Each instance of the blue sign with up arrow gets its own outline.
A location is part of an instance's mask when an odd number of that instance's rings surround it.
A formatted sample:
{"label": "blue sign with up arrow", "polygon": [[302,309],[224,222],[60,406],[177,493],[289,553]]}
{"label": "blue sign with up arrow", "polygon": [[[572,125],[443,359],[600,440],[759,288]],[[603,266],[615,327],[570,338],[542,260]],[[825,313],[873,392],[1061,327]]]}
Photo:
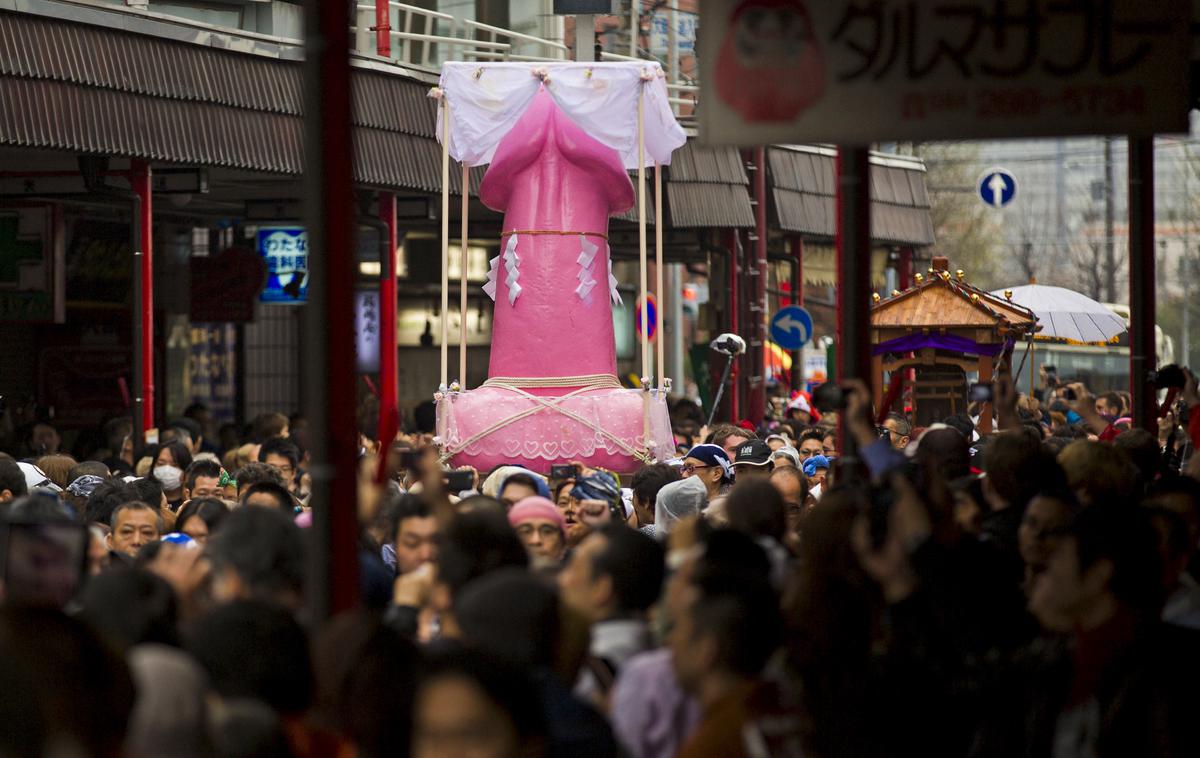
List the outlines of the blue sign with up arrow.
{"label": "blue sign with up arrow", "polygon": [[813,322],[809,313],[800,306],[790,305],[779,310],[771,319],[770,330],[771,340],[780,347],[786,350],[799,350],[812,339]]}
{"label": "blue sign with up arrow", "polygon": [[995,208],[1001,208],[1011,203],[1015,196],[1017,185],[1015,178],[1009,171],[1001,168],[993,168],[985,172],[979,182],[978,191],[979,195],[985,204]]}

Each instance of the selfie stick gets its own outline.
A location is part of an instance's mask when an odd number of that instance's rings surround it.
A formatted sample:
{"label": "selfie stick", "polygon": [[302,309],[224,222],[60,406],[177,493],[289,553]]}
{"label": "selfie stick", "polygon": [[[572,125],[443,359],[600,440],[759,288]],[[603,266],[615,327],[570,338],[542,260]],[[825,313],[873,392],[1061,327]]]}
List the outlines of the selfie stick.
{"label": "selfie stick", "polygon": [[711,427],[722,397],[726,383],[729,379],[735,357],[745,352],[746,344],[743,339],[733,333],[724,333],[710,343],[710,350],[727,355],[727,360],[712,406],[706,425]]}

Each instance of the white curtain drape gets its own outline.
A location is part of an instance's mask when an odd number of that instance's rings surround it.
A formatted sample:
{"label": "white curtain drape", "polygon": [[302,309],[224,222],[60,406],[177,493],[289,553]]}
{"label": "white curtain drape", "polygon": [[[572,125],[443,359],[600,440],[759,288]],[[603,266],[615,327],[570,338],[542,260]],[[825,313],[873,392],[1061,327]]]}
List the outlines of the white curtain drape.
{"label": "white curtain drape", "polygon": [[[501,139],[513,128],[543,84],[560,109],[593,138],[617,151],[627,169],[638,169],[637,104],[639,93],[645,92],[643,121],[645,142],[645,166],[670,165],[672,152],[686,143],[686,135],[672,113],[661,65],[651,60],[607,63],[572,62],[558,63],[490,63],[448,62],[443,65],[440,84],[443,99],[439,101],[437,124],[441,125],[443,103],[450,102],[450,157],[469,166],[489,164]],[[438,128],[439,143],[443,136]]]}

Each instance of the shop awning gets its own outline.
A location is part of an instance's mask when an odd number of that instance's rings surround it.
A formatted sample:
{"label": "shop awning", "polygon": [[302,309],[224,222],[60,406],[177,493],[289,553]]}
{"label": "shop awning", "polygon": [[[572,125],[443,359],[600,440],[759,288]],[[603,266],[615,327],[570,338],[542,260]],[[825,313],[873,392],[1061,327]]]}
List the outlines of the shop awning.
{"label": "shop awning", "polygon": [[[836,232],[836,209],[835,158],[832,149],[773,147],[768,150],[769,179],[776,221],[782,230],[832,239]],[[933,245],[934,237],[924,171],[917,162],[873,156],[871,166],[871,237],[877,243],[923,246]]]}
{"label": "shop awning", "polygon": [[755,226],[754,214],[750,204],[749,181],[738,150],[732,147],[705,147],[691,140],[675,153],[665,191],[670,221],[674,228],[750,228]]}
{"label": "shop awning", "polygon": [[[299,60],[238,52],[190,42],[26,14],[0,11],[0,144],[297,175],[302,171],[302,64]],[[436,191],[440,190],[440,154],[431,127],[437,106],[426,96],[429,85],[400,76],[359,68],[353,71],[355,180],[393,189]],[[457,192],[460,181],[455,171],[451,190]]]}

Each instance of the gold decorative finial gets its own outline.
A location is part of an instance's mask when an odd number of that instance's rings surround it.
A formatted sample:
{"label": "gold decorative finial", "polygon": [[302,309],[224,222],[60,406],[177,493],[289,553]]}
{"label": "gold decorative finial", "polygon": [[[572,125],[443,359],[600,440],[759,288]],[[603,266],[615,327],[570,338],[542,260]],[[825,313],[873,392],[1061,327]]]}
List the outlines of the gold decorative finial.
{"label": "gold decorative finial", "polygon": [[920,273],[916,273],[914,277],[916,284],[921,284],[924,280],[924,276]]}
{"label": "gold decorative finial", "polygon": [[955,273],[958,281],[964,281],[965,277],[965,271],[962,269],[957,269]]}
{"label": "gold decorative finial", "polygon": [[951,277],[949,271],[940,271],[939,274],[940,278],[944,281],[949,282]]}
{"label": "gold decorative finial", "polygon": [[932,275],[937,273],[937,271],[934,267],[930,267],[929,269],[928,267],[928,273]]}
{"label": "gold decorative finial", "polygon": [[891,293],[891,297],[895,297],[900,295],[902,291],[895,289],[893,289]]}
{"label": "gold decorative finial", "polygon": [[978,294],[977,293],[973,293],[970,295],[970,299],[973,304],[978,304],[978,303],[980,299]]}
{"label": "gold decorative finial", "polygon": [[1013,297],[1013,291],[1010,289],[1006,289],[1004,292],[1004,296],[1006,300],[1011,301]]}
{"label": "gold decorative finial", "polygon": [[877,303],[880,302],[881,298],[880,294],[876,292],[872,294],[872,298],[873,302]]}

